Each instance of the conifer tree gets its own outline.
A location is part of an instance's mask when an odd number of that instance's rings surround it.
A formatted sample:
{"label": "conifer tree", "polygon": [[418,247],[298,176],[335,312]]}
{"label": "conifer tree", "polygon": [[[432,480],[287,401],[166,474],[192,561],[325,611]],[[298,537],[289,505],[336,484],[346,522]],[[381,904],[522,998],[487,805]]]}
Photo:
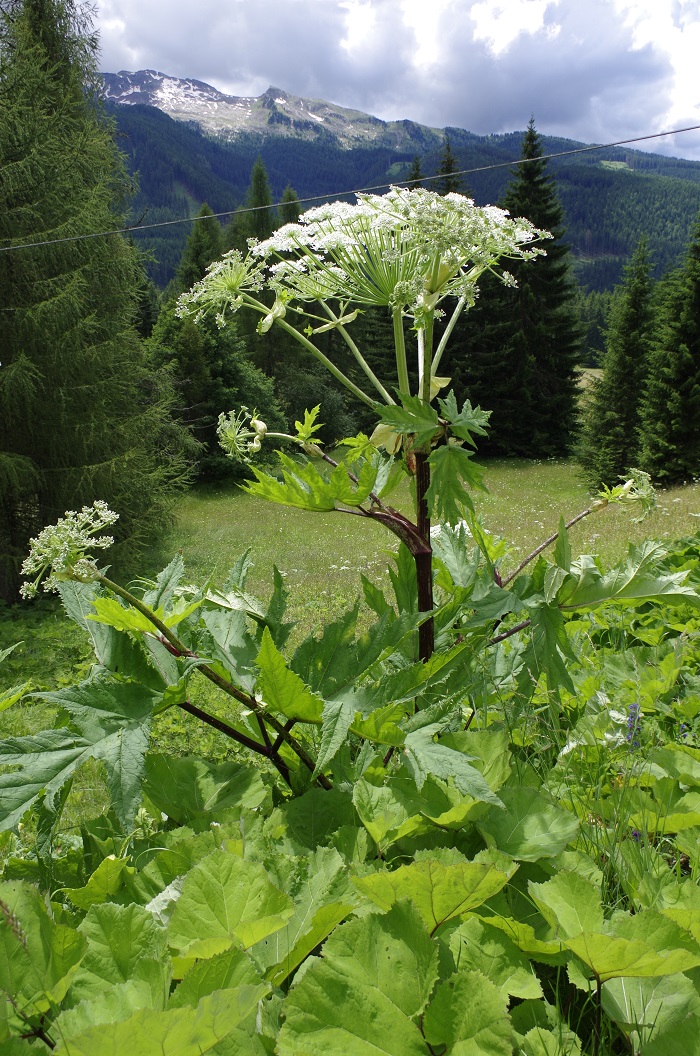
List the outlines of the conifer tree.
{"label": "conifer tree", "polygon": [[616,291],[611,307],[606,337],[606,352],[603,364],[603,375],[593,386],[587,400],[579,452],[579,459],[591,484],[614,486],[628,469],[639,464],[639,420],[640,404],[649,364],[649,354],[655,322],[652,300],[652,283],[646,241],[642,239],[625,271],[624,281]]}
{"label": "conifer tree", "polygon": [[301,213],[301,204],[295,190],[288,184],[283,193],[279,211],[281,224],[296,223]]}
{"label": "conifer tree", "polygon": [[449,136],[445,134],[445,139],[442,151],[440,157],[440,166],[438,172],[440,179],[434,181],[434,188],[438,193],[443,195],[454,192],[458,193],[462,193],[462,181],[460,177],[456,175],[458,168],[456,159],[452,152]]}
{"label": "conifer tree", "polygon": [[69,509],[104,498],[120,515],[116,536],[134,543],[150,525],[159,523],[170,489],[184,471],[183,433],[169,417],[170,393],[163,375],[151,368],[135,327],[142,273],[133,247],[120,235],[56,242],[124,226],[121,203],[131,187],[98,99],[94,36],[74,0],[0,0],[0,245],[9,249],[0,256],[0,594],[13,599],[17,572],[29,537]]}
{"label": "conifer tree", "polygon": [[405,183],[408,188],[413,189],[422,186],[422,182],[423,176],[421,168],[421,162],[420,157],[417,155],[414,157],[406,177]]}
{"label": "conifer tree", "polygon": [[246,199],[246,207],[251,211],[247,213],[247,224],[250,236],[263,240],[269,237],[275,228],[277,223],[276,212],[273,207],[273,200],[267,172],[261,157],[259,155],[252,170],[250,183]]}
{"label": "conifer tree", "polygon": [[659,325],[649,358],[649,369],[640,414],[641,468],[649,472],[654,480],[665,485],[691,480],[700,476],[700,221],[696,226],[685,265],[663,284],[663,295],[659,309]]}
{"label": "conifer tree", "polygon": [[203,277],[209,264],[220,257],[224,250],[224,240],[222,228],[207,203],[203,204],[194,223],[176,273],[177,294],[189,289]]}

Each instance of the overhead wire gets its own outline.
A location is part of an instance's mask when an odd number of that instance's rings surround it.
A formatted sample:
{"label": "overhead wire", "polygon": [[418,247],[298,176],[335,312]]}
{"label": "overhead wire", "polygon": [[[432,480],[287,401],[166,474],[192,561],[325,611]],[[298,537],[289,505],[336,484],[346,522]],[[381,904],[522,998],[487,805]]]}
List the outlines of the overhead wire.
{"label": "overhead wire", "polygon": [[[220,212],[146,224],[139,224],[122,228],[31,242],[23,242],[12,245],[0,246],[0,253],[117,235],[123,235],[191,223],[206,219],[214,219],[255,212],[268,208],[276,208],[286,203],[279,202],[264,206],[244,206]],[[537,161],[541,162],[574,155],[642,142],[679,134],[700,130],[700,125],[695,125],[602,144],[589,145],[531,158],[522,158],[451,172],[450,177],[467,176],[488,171],[522,165]],[[316,195],[294,200],[294,204],[304,205],[313,202],[326,202],[332,199],[343,198],[387,189],[393,186],[411,185],[417,182],[426,183],[445,178],[443,173],[432,176],[421,177],[420,181],[402,180],[386,182],[365,187]]]}

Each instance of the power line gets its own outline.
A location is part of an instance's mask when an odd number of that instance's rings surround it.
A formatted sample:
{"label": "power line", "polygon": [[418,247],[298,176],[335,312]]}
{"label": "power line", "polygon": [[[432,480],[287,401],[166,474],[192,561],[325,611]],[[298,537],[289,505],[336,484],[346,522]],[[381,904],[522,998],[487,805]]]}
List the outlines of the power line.
{"label": "power line", "polygon": [[[7,246],[0,246],[0,253],[116,235],[121,235],[190,223],[206,219],[218,219],[236,214],[245,214],[259,211],[266,208],[275,208],[288,203],[278,202],[268,206],[242,207],[227,211],[148,224],[139,224],[124,228]],[[524,158],[456,171],[451,176],[466,176],[487,171],[527,164],[534,161],[544,161],[646,141],[683,133],[700,130],[700,124],[599,145],[590,145],[532,158]],[[417,181],[405,181],[394,181],[352,190],[340,191],[297,199],[299,205],[373,192]],[[421,184],[442,179],[442,174],[421,178]]]}

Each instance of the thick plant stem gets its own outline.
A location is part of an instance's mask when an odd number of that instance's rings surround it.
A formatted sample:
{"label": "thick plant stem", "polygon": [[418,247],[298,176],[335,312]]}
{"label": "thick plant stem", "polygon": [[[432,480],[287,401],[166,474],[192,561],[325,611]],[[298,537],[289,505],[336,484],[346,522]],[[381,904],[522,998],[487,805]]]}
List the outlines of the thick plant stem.
{"label": "thick plant stem", "polygon": [[[418,612],[432,612],[434,607],[432,573],[432,550],[430,544],[430,522],[426,496],[430,483],[430,468],[427,454],[417,452],[415,456],[416,464],[416,492],[418,533],[425,543],[425,550],[420,553],[413,553],[417,576]],[[419,659],[424,662],[430,659],[434,651],[434,621],[432,617],[419,627]]]}
{"label": "thick plant stem", "polygon": [[[205,664],[196,668],[200,673],[219,688],[251,710],[263,716],[265,722],[282,737],[304,765],[313,773],[315,769],[315,762],[301,744],[287,731],[282,723],[262,708],[255,697],[242,691]],[[103,575],[99,575],[97,580],[111,591],[124,599],[151,622],[165,641],[178,655],[189,656],[193,655],[165,623],[156,616],[149,607],[123,587]],[[332,789],[332,782],[322,774],[318,774],[316,779],[325,789]]]}
{"label": "thick plant stem", "polygon": [[394,307],[392,314],[396,357],[397,375],[399,388],[399,392],[404,395],[410,395],[410,388],[407,365],[406,354],[405,340],[402,311],[400,307]]}
{"label": "thick plant stem", "polygon": [[[273,749],[267,736],[267,744],[260,744],[239,731],[187,701],[183,701],[178,706],[183,710],[254,752],[270,760],[284,779],[287,785],[291,788],[292,784],[288,767],[276,754],[277,749]],[[282,742],[278,738],[277,746]]]}

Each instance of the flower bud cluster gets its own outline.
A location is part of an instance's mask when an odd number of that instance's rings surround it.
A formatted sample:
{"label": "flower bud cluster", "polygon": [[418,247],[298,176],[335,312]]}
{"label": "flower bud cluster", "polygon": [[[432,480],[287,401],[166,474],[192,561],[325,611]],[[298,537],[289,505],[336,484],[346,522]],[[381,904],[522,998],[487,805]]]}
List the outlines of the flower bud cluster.
{"label": "flower bud cluster", "polygon": [[249,455],[260,451],[262,442],[267,433],[267,424],[256,417],[256,412],[251,416],[245,406],[237,412],[233,410],[226,414],[220,414],[218,420],[217,433],[220,445],[230,458],[248,462]]}
{"label": "flower bud cluster", "polygon": [[86,556],[87,551],[94,549],[106,549],[113,544],[113,536],[95,536],[98,532],[116,522],[119,515],[109,509],[105,501],[97,500],[92,507],[84,506],[80,512],[69,511],[57,523],[42,530],[36,538],[30,540],[30,551],[21,568],[21,574],[26,577],[34,577],[23,583],[19,593],[25,598],[32,598],[37,594],[39,585],[43,578],[43,589],[48,592],[57,589],[59,582],[70,580],[89,582],[99,577],[99,571],[93,558]]}

